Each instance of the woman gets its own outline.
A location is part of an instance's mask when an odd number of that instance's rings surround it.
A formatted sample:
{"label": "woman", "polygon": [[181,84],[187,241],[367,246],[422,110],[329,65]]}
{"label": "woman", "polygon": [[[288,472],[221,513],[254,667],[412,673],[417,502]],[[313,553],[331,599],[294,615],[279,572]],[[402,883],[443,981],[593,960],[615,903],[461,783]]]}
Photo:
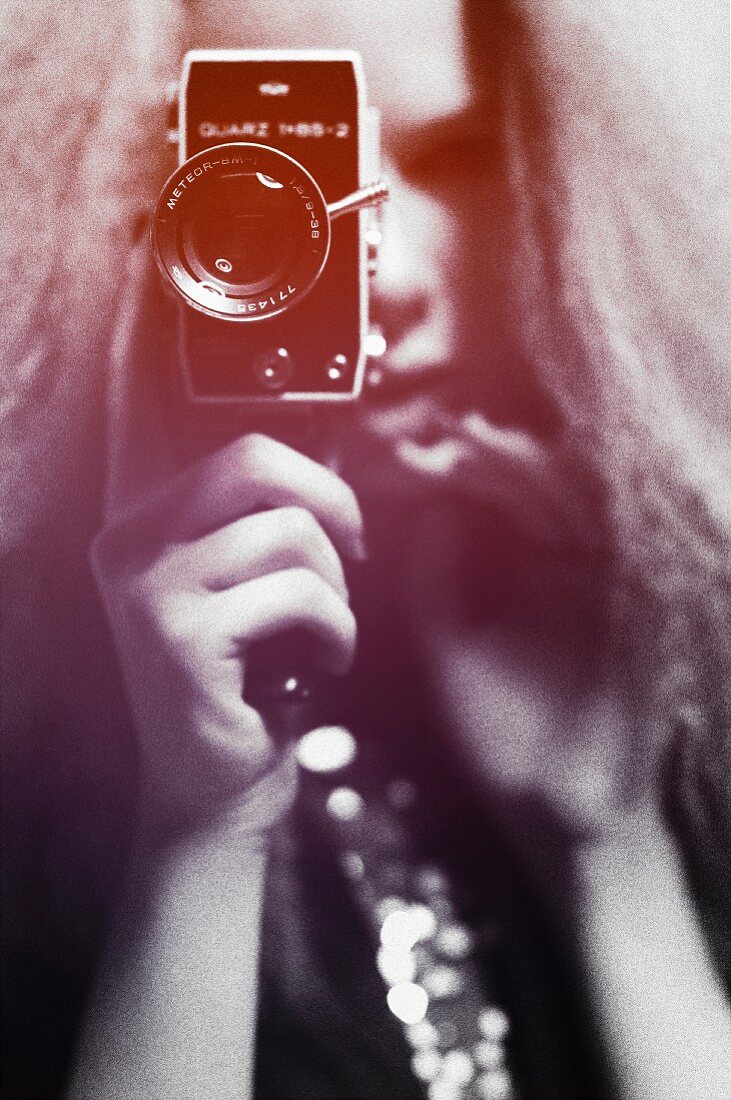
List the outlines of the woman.
{"label": "woman", "polygon": [[[492,4],[401,4],[374,23],[361,2],[297,12],[259,0],[242,17],[223,5],[154,6],[100,21],[73,7],[46,37],[44,60],[30,59],[40,28],[16,15],[13,84],[27,65],[39,92],[19,103],[16,130],[38,134],[47,87],[64,89],[50,137],[69,171],[47,176],[48,145],[22,155],[18,208],[5,245],[25,293],[12,299],[6,429],[7,590],[14,597],[5,656],[15,823],[44,820],[24,775],[44,760],[49,789],[80,791],[96,744],[115,746],[110,773],[129,777],[124,705],[84,563],[93,535],[95,572],[114,639],[138,738],[139,806],[131,866],[71,1091],[81,1096],[245,1095],[251,1070],[258,919],[266,835],[291,798],[291,766],[273,748],[259,716],[239,702],[247,643],[296,623],[315,631],[325,667],[341,672],[351,659],[355,631],[339,561],[362,556],[360,508],[345,481],[269,439],[241,437],[241,424],[200,416],[177,397],[166,315],[161,315],[140,223],[162,178],[155,95],[187,46],[343,44],[363,51],[372,101],[381,105],[395,191],[376,304],[389,344],[379,405],[363,414],[363,435],[385,441],[429,507],[416,504],[410,618],[446,725],[507,811],[498,815],[520,862],[539,855],[529,879],[555,909],[558,869],[570,862],[577,884],[576,931],[612,1069],[625,1096],[722,1095],[729,1024],[725,1001],[684,883],[690,874],[712,937],[727,917],[728,786],[719,759],[728,754],[727,532],[721,269],[715,243],[718,178],[714,74],[676,46],[706,36],[713,57],[721,40],[711,12],[686,27],[679,10],[669,32],[666,8],[631,27],[612,6]],[[14,921],[15,954],[27,972],[38,949]],[[33,877],[15,825],[11,853],[25,883]],[[48,286],[56,310],[50,323],[30,306]],[[661,778],[672,766],[679,795],[664,807]],[[56,213],[54,229],[39,226],[39,195]],[[78,62],[79,82],[65,82],[69,39]],[[688,861],[682,864],[666,822],[671,812]],[[500,563],[493,532],[500,524],[511,561]],[[539,845],[547,809],[557,847]],[[677,58],[675,85],[664,84],[667,51]],[[115,820],[121,807],[108,795],[97,814]],[[53,896],[74,912],[62,874]],[[654,990],[654,1027],[646,1029],[647,989]],[[352,446],[343,450],[345,472],[360,466]],[[458,573],[481,578],[466,598]],[[663,952],[626,950],[633,936]],[[514,814],[527,795],[535,814]],[[181,460],[179,439],[196,441]]]}

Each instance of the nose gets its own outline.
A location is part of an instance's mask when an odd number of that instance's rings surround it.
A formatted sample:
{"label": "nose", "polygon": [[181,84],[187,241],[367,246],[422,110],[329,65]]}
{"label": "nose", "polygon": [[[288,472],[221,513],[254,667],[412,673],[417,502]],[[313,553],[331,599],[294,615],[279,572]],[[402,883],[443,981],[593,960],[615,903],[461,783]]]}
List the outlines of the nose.
{"label": "nose", "polygon": [[386,351],[381,364],[386,373],[403,375],[433,371],[451,359],[454,353],[453,315],[448,298],[446,239],[448,235],[445,215],[437,202],[402,181],[390,166],[385,171],[391,187],[391,198],[381,213],[382,238],[377,272],[374,279],[371,314],[373,320],[382,330],[386,343]]}

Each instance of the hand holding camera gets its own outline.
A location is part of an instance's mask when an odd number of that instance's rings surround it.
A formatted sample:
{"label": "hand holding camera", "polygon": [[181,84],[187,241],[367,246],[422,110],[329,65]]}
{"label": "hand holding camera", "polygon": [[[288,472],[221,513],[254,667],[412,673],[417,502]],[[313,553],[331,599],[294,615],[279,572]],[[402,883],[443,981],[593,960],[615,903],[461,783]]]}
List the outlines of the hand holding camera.
{"label": "hand holding camera", "polygon": [[107,607],[139,735],[142,834],[155,840],[193,831],[215,819],[236,828],[265,828],[284,810],[288,785],[280,783],[267,805],[257,801],[253,820],[249,796],[254,783],[276,766],[275,750],[261,715],[243,701],[248,649],[253,643],[295,628],[304,628],[311,637],[310,656],[315,665],[335,674],[347,670],[355,645],[355,624],[349,605],[340,557],[362,557],[361,516],[353,493],[335,474],[275,440],[250,434],[180,474],[165,490],[103,530],[94,543],[93,560],[97,581]]}

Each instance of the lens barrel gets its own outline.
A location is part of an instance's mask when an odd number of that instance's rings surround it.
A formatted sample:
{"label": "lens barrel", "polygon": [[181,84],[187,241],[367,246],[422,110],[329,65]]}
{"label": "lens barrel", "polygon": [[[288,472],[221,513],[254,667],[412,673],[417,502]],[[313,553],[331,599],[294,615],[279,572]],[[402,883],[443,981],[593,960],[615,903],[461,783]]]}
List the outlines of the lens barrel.
{"label": "lens barrel", "polygon": [[268,319],[292,307],[312,288],[326,264],[330,243],[330,223],[325,200],[315,180],[300,163],[275,148],[252,143],[231,143],[206,149],[184,163],[168,178],[155,208],[152,230],[154,251],[162,273],[189,305],[213,317],[242,322]]}

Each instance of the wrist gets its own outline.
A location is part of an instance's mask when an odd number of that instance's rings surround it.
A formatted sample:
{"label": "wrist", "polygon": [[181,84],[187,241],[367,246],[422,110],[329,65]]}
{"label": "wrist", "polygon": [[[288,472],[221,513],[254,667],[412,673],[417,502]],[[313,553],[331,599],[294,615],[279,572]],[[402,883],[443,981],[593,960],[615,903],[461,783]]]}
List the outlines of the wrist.
{"label": "wrist", "polygon": [[218,821],[185,833],[168,834],[140,829],[133,839],[126,871],[118,899],[118,921],[123,931],[135,926],[141,929],[156,926],[172,906],[177,906],[181,899],[198,899],[203,908],[224,902],[235,909],[235,895],[243,888],[243,884],[261,882],[266,864],[271,830],[267,828],[242,830]]}
{"label": "wrist", "polygon": [[132,852],[147,859],[163,858],[175,852],[218,845],[257,846],[286,815],[293,804],[297,786],[297,769],[293,752],[288,750],[279,754],[272,766],[242,792],[227,796],[211,796],[195,804],[182,799],[172,800],[158,797],[153,785],[142,780]]}
{"label": "wrist", "polygon": [[686,890],[685,873],[675,839],[659,811],[651,807],[644,807],[635,812],[624,816],[615,823],[612,829],[577,846],[574,859],[576,880],[580,902],[584,907],[608,906],[614,909],[619,906],[645,905],[653,908],[670,887],[673,893]]}

